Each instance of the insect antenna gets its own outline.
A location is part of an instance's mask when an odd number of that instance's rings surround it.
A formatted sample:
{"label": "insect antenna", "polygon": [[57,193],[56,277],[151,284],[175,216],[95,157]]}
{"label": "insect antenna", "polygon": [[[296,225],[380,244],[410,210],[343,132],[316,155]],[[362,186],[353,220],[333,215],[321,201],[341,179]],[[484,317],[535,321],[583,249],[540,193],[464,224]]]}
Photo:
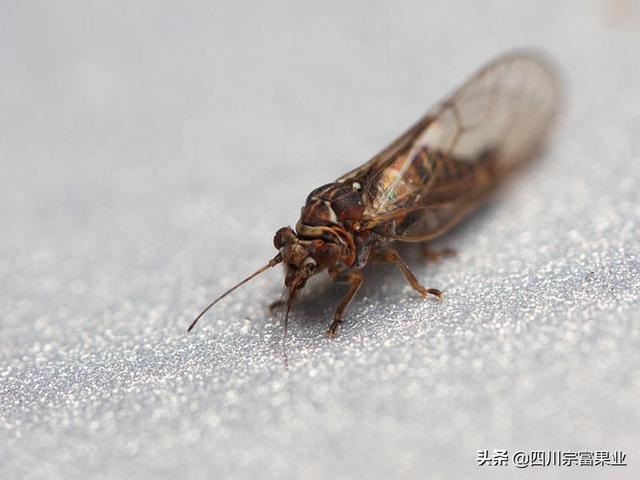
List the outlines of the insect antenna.
{"label": "insect antenna", "polygon": [[190,332],[196,324],[201,317],[219,301],[225,297],[239,287],[248,282],[268,269],[282,262],[282,257],[280,253],[279,253],[265,265],[249,276],[222,294],[207,306],[194,320],[189,327],[187,331]]}

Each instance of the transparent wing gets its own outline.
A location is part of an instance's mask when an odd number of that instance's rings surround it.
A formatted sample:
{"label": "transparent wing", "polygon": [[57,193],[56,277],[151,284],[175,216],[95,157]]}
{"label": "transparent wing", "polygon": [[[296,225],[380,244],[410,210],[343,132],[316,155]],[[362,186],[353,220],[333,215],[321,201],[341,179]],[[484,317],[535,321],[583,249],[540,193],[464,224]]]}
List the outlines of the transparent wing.
{"label": "transparent wing", "polygon": [[[502,56],[487,65],[382,153],[383,159],[369,166],[369,173],[366,184],[366,207],[364,216],[370,226],[379,225],[379,229],[390,230],[381,223],[393,221],[396,225],[413,220],[410,228],[394,229],[393,237],[400,238],[405,231],[407,238],[427,237],[434,231],[454,221],[460,211],[466,211],[491,189],[504,174],[531,156],[541,144],[555,117],[559,101],[558,85],[553,69],[539,54],[522,51]],[[408,208],[412,212],[407,218],[404,214]]]}

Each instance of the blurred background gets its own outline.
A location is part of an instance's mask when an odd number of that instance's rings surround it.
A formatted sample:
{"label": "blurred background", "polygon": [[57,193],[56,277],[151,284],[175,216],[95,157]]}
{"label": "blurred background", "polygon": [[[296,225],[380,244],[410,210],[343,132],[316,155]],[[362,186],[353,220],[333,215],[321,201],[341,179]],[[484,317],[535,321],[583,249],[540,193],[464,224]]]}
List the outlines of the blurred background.
{"label": "blurred background", "polygon": [[[477,466],[477,450],[624,451],[628,467],[524,468],[518,475],[545,478],[638,478],[640,461],[640,298],[640,94],[640,3],[634,0],[435,2],[421,0],[384,2],[36,1],[0,3],[0,420],[0,477],[5,479],[74,478],[477,478],[515,475],[516,467]],[[403,251],[422,284],[447,291],[444,302],[421,301],[392,267],[367,268],[366,284],[352,306],[337,340],[323,335],[342,290],[318,279],[294,309],[289,327],[288,368],[283,363],[281,320],[265,307],[282,293],[282,272],[268,272],[217,306],[190,335],[184,330],[197,312],[214,296],[273,257],[272,235],[281,226],[294,224],[307,193],[368,159],[474,71],[497,54],[522,45],[541,48],[558,62],[567,99],[554,139],[544,154],[475,216],[436,244],[457,249],[458,256],[427,265],[415,248]]]}

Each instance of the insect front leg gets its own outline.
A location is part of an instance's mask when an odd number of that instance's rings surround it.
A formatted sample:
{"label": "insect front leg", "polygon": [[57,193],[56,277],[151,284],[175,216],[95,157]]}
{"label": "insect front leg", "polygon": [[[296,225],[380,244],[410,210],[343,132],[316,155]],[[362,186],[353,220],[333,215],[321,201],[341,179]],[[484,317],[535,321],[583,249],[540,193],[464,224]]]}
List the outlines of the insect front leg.
{"label": "insect front leg", "polygon": [[379,250],[372,253],[371,259],[382,262],[393,263],[399,268],[411,286],[425,298],[430,294],[435,296],[441,300],[443,292],[434,288],[426,288],[421,285],[399,254],[395,249],[386,249],[384,250]]}
{"label": "insect front leg", "polygon": [[330,269],[329,273],[332,279],[337,282],[342,282],[349,283],[350,287],[348,291],[341,300],[336,309],[333,316],[332,321],[327,331],[327,335],[331,337],[335,337],[338,328],[342,321],[342,317],[344,312],[349,305],[361,286],[363,281],[363,274],[358,270],[353,270],[346,272],[332,272]]}

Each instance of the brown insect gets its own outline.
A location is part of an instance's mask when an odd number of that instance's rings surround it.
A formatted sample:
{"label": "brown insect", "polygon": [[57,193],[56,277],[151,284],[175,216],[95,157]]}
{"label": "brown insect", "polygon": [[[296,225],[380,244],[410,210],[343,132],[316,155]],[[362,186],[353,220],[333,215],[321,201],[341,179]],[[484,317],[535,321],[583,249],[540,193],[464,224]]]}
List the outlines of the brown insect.
{"label": "brown insect", "polygon": [[480,70],[451,95],[421,118],[400,137],[366,163],[330,183],[313,190],[307,198],[295,228],[283,227],[273,237],[278,254],[260,269],[213,301],[193,322],[188,330],[216,303],[237,288],[278,263],[284,263],[286,296],[271,307],[286,304],[285,333],[292,301],[309,277],[325,270],[334,281],[348,283],[349,289],[337,306],[327,333],[331,336],[335,335],[347,308],[363,283],[362,267],[369,261],[389,262],[397,265],[411,286],[424,297],[431,295],[441,298],[441,290],[423,287],[391,244],[395,241],[425,242],[445,233],[481,204],[509,173],[533,156],[540,147],[555,118],[559,99],[559,90],[554,71],[546,60],[534,51],[516,51],[497,58]]}

